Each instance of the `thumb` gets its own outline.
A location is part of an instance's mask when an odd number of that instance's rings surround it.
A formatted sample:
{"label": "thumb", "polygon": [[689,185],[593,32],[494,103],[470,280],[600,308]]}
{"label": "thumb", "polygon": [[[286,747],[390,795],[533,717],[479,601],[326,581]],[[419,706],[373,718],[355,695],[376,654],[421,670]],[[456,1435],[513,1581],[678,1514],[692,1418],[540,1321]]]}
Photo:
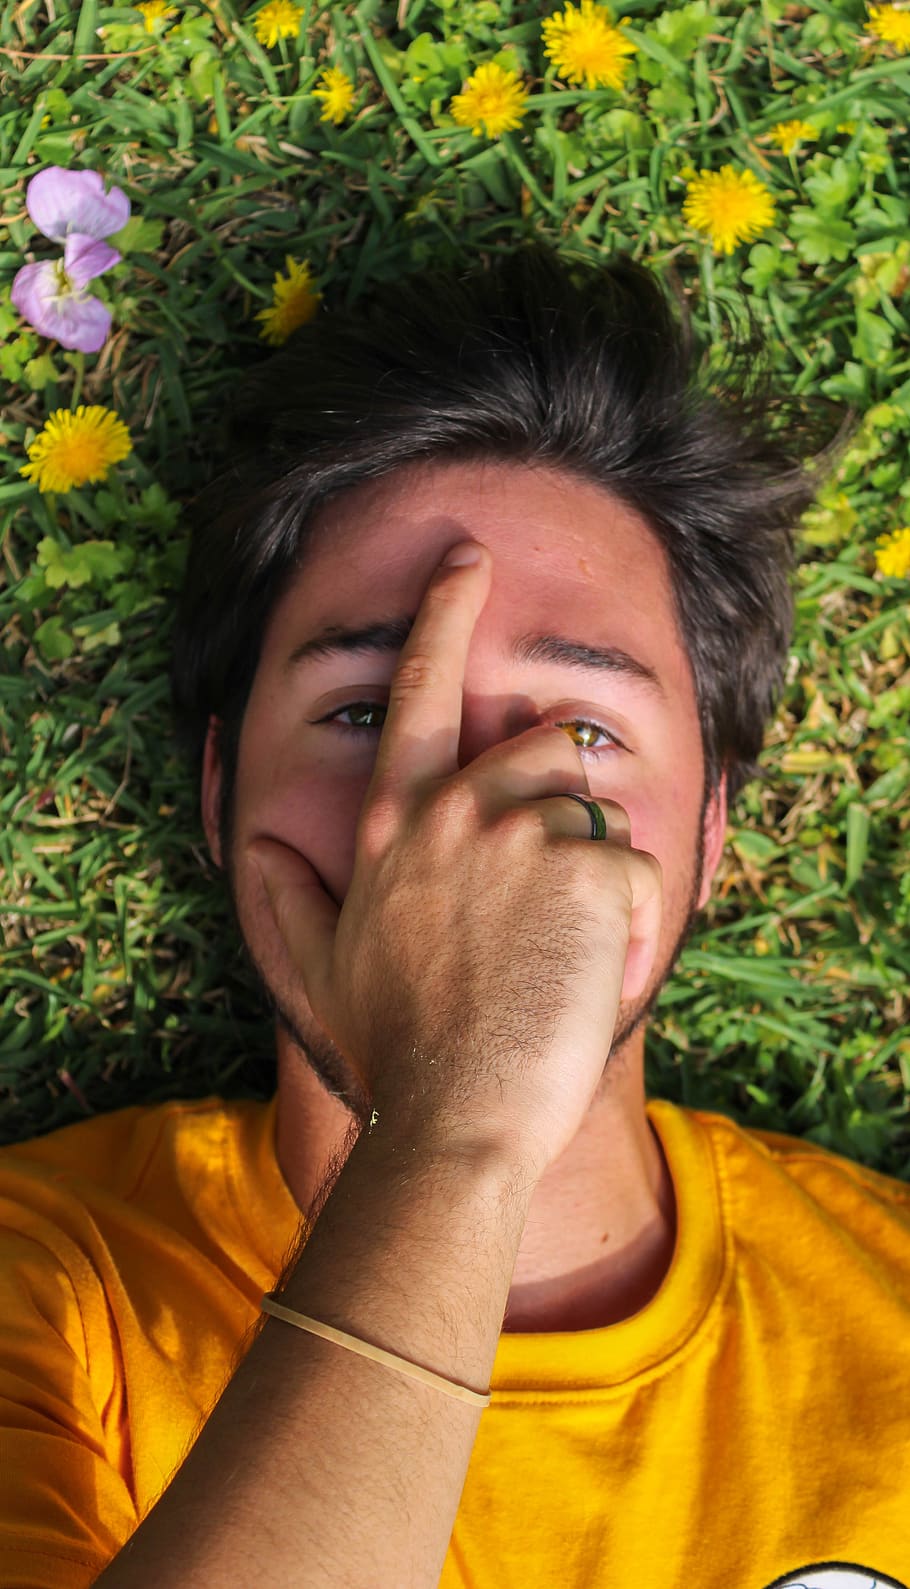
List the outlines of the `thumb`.
{"label": "thumb", "polygon": [[260,874],[275,920],[295,968],[299,972],[311,1004],[322,1002],[322,995],[330,981],[335,937],[340,910],[325,888],[316,871],[297,850],[272,839],[258,838],[248,847],[248,857]]}
{"label": "thumb", "polygon": [[633,873],[633,905],[621,996],[626,1001],[637,999],[644,995],[656,962],[662,919],[662,874],[659,864],[653,856],[645,852],[633,852],[635,863]]}

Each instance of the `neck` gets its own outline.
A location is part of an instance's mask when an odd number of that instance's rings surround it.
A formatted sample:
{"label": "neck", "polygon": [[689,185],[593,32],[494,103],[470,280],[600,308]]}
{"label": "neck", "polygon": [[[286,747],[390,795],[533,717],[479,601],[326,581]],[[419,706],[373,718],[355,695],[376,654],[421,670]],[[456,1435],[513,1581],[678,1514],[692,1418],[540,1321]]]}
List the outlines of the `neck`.
{"label": "neck", "polygon": [[547,1170],[535,1190],[515,1267],[504,1324],[505,1331],[520,1332],[590,1329],[617,1323],[641,1310],[657,1292],[672,1262],[676,1233],[676,1201],[670,1174],[660,1143],[645,1114],[642,1037],[624,1052],[613,1056],[600,1090],[571,1146]]}
{"label": "neck", "polygon": [[[515,1267],[502,1330],[527,1333],[604,1327],[635,1315],[657,1292],[670,1266],[676,1238],[676,1202],[670,1174],[658,1139],[645,1114],[643,1035],[640,1031],[611,1059],[602,1084],[574,1141],[541,1177],[532,1199]],[[279,1027],[276,1032],[278,1071],[276,1148],[280,1169],[302,1214],[310,1211],[334,1160],[339,1167],[351,1145],[352,1113],[324,1088],[301,1053]]]}

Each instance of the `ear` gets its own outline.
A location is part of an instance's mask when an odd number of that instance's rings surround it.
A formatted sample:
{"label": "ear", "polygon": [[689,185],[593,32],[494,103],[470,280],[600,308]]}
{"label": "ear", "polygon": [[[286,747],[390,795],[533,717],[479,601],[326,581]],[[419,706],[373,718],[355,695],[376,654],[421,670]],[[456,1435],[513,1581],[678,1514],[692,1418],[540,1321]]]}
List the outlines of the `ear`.
{"label": "ear", "polygon": [[727,825],[727,781],[725,771],[711,796],[705,813],[703,833],[704,845],[704,858],[698,907],[703,908],[710,896],[712,882],[721,858]]}
{"label": "ear", "polygon": [[210,716],[203,756],[201,791],[201,814],[211,856],[218,868],[223,868],[219,827],[219,816],[222,781],[222,766],[220,746],[221,721],[214,716]]}

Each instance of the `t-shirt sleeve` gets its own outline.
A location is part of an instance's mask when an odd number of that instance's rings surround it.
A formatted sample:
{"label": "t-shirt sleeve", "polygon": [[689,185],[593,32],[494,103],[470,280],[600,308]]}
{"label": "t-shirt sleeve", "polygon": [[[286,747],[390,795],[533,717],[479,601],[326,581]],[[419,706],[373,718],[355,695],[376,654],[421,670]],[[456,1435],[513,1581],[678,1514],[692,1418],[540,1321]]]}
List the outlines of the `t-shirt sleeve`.
{"label": "t-shirt sleeve", "polygon": [[[0,1196],[0,1569],[2,1589],[79,1589],[92,1584],[139,1524],[129,1484],[127,1447],[112,1437],[112,1418],[121,1421],[117,1387],[111,1374],[112,1350],[101,1348],[93,1365],[92,1354],[98,1349],[97,1281],[83,1255],[58,1230],[47,1231],[46,1222]],[[93,1318],[86,1329],[86,1302]]]}

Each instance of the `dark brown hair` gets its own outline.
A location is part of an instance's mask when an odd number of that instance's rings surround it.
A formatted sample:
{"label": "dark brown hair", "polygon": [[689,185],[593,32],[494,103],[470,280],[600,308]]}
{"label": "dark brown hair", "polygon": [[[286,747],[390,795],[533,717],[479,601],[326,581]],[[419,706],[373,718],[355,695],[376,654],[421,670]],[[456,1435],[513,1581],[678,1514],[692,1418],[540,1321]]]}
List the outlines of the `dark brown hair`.
{"label": "dark brown hair", "polygon": [[756,769],[756,760],[781,688],[792,627],[790,579],[795,553],[795,527],[851,433],[852,412],[832,437],[841,409],[825,400],[793,397],[777,388],[766,343],[744,298],[744,321],[711,356],[697,339],[682,294],[674,301],[653,272],[622,253],[606,264],[567,260],[536,241],[494,258],[490,265],[416,275],[374,287],[365,301],[343,312],[325,307],[242,382],[231,403],[226,466],[190,505],[194,531],[174,640],[172,686],[177,734],[198,775],[210,713],[220,719],[224,778],[222,824],[229,820],[240,727],[272,608],[305,560],[313,514],[329,497],[419,459],[500,458],[559,467],[601,487],[645,517],[668,556],[680,629],[692,664],[709,788],[726,772],[731,800]]}

